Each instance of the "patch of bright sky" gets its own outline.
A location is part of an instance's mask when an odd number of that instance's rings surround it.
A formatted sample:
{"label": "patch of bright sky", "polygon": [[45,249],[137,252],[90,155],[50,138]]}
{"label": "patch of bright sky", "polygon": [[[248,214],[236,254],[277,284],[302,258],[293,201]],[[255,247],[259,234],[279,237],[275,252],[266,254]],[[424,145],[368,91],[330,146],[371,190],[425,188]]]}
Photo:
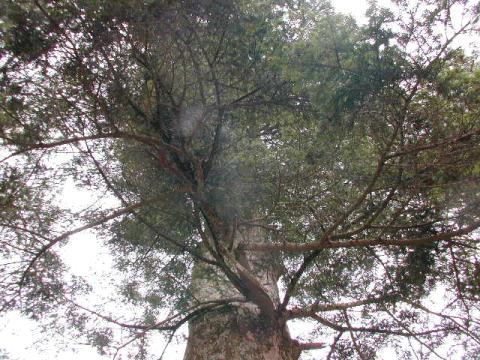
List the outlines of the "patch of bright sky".
{"label": "patch of bright sky", "polygon": [[[353,16],[359,23],[364,24],[366,21],[365,13],[368,7],[368,2],[365,0],[357,0],[355,1],[343,0],[332,1],[336,11]],[[378,1],[378,5],[386,5],[390,2],[388,0]]]}

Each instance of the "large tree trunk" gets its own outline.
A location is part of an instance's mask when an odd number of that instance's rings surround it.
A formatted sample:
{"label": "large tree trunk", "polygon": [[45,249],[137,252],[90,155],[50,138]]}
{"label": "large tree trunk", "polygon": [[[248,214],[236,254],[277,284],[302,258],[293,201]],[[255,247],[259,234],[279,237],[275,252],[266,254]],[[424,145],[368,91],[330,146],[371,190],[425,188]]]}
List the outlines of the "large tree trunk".
{"label": "large tree trunk", "polygon": [[188,342],[184,360],[298,360],[300,351],[296,342],[291,340],[288,334],[284,329],[280,329],[266,325],[258,315],[250,313],[240,308],[231,307],[207,314],[190,322]]}
{"label": "large tree trunk", "polygon": [[[184,360],[298,360],[301,351],[296,341],[292,340],[285,325],[274,323],[269,319],[263,317],[258,307],[252,303],[246,302],[237,302],[206,313],[191,320],[189,324],[189,336]],[[193,272],[191,288],[193,300],[197,303],[242,297],[239,293],[218,270],[211,266],[203,264],[197,264]],[[278,264],[267,255],[249,254],[237,254],[237,259],[255,275],[276,305],[279,301],[277,282],[279,274]],[[257,241],[266,234],[258,227],[251,227],[238,231],[236,242],[241,243]]]}

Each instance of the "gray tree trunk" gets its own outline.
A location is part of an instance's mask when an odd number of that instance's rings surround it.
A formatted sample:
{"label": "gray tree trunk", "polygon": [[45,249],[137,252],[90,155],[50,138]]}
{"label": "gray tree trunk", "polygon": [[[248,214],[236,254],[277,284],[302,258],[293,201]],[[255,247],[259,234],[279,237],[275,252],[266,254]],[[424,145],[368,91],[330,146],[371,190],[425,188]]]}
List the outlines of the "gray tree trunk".
{"label": "gray tree trunk", "polygon": [[266,326],[262,319],[255,315],[238,308],[230,307],[214,313],[209,313],[202,317],[189,322],[189,334],[187,347],[184,360],[297,360],[300,354],[300,350],[295,342],[290,339],[288,332]]}
{"label": "gray tree trunk", "polygon": [[[253,303],[243,302],[236,302],[212,311],[208,312],[190,321],[188,342],[184,360],[297,360],[301,352],[296,341],[291,339],[286,326],[274,324],[262,317],[258,308]],[[203,264],[197,264],[193,272],[191,288],[193,301],[199,303],[235,298],[241,298],[240,294],[216,268]],[[256,276],[275,304],[279,302],[277,282],[279,275],[278,264],[268,255],[248,254],[238,254],[237,258]],[[235,242],[242,243],[264,240],[265,233],[258,227],[249,227],[238,231]]]}

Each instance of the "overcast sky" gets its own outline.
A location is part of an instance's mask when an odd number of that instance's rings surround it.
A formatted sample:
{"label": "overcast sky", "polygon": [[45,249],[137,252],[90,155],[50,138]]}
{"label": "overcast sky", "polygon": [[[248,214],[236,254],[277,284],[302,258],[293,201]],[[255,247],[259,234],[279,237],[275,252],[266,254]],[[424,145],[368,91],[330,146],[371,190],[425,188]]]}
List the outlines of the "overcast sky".
{"label": "overcast sky", "polygon": [[[47,343],[40,330],[33,321],[24,318],[15,313],[10,313],[3,316],[0,320],[0,360],[2,356],[2,351],[6,352],[11,360],[51,360],[55,359],[68,360],[95,360],[106,359],[97,354],[96,350],[88,346],[80,345],[72,349],[60,349],[57,342]],[[111,259],[106,251],[98,242],[92,232],[86,232],[71,237],[68,244],[60,250],[66,262],[75,274],[86,277],[93,285],[106,278],[112,265]],[[364,14],[367,7],[367,1],[363,0],[350,1],[346,0],[334,0],[333,3],[337,11],[353,15],[362,24],[365,20]],[[72,184],[66,184],[65,191],[64,203],[77,206],[88,206],[89,202],[88,196],[75,189]],[[164,360],[183,360],[184,345],[170,346],[170,351],[164,355]],[[293,326],[292,334],[298,333],[303,329]],[[100,289],[105,289],[108,283],[103,282]],[[379,4],[388,4],[388,0],[378,1]]]}

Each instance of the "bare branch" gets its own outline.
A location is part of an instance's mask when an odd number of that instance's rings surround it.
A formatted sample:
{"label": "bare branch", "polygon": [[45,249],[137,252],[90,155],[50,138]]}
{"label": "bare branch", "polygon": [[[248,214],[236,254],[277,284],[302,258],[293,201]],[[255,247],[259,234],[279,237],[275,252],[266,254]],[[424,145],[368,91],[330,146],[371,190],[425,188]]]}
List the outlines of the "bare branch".
{"label": "bare branch", "polygon": [[298,343],[298,347],[303,351],[313,350],[320,349],[326,347],[326,344],[322,342],[313,342],[311,343]]}

